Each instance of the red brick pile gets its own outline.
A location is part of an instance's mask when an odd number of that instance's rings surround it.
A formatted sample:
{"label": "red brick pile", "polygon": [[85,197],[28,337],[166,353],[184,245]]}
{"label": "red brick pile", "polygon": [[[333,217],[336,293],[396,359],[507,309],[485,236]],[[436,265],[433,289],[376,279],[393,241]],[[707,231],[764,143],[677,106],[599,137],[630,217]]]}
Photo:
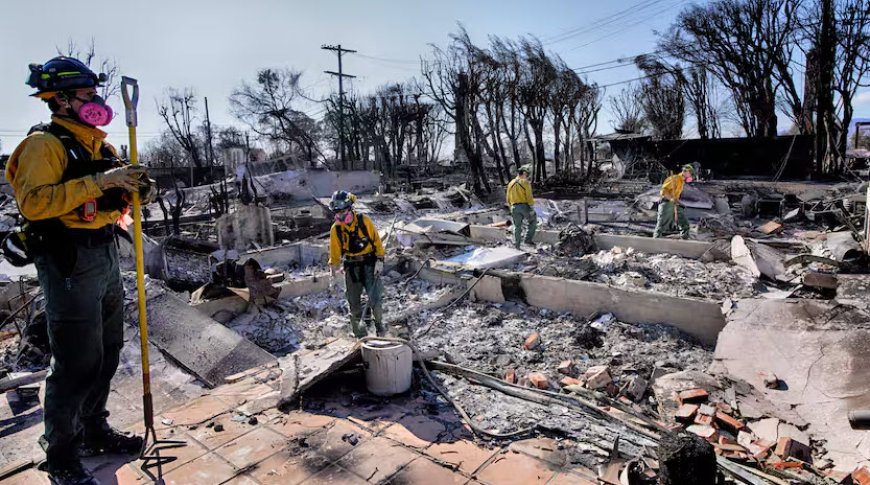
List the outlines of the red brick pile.
{"label": "red brick pile", "polygon": [[743,421],[732,416],[734,412],[729,404],[722,402],[710,402],[708,393],[703,389],[691,389],[677,393],[675,397],[679,406],[673,418],[688,431],[702,437],[713,445],[716,454],[738,461],[756,462],[762,467],[768,467],[779,470],[788,470],[793,474],[809,478],[813,476],[827,476],[839,484],[870,485],[870,471],[862,466],[851,473],[844,473],[831,471],[823,472],[813,466],[812,450],[809,445],[788,437],[781,437],[774,443],[756,436]]}

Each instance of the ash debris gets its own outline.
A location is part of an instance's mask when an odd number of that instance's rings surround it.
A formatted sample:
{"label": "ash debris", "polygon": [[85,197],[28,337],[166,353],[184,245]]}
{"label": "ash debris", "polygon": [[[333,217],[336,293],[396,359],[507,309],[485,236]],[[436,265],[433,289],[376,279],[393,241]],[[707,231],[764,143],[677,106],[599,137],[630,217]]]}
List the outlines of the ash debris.
{"label": "ash debris", "polygon": [[727,298],[753,298],[763,292],[764,287],[758,280],[745,270],[728,262],[717,261],[707,262],[665,254],[646,254],[631,249],[615,248],[578,257],[558,255],[552,250],[542,249],[526,262],[516,265],[515,270],[534,274],[597,282],[622,287],[646,290],[682,297],[695,297],[721,301]]}
{"label": "ash debris", "polygon": [[[601,365],[609,365],[614,377],[639,375],[647,379],[656,367],[677,371],[682,370],[705,370],[712,361],[712,349],[695,342],[693,338],[669,326],[652,324],[636,325],[619,322],[609,314],[603,315],[591,322],[568,313],[560,313],[510,302],[503,304],[470,303],[433,315],[431,326],[421,318],[407,323],[413,329],[418,346],[424,351],[430,349],[442,351],[450,362],[501,377],[510,368],[520,377],[532,372],[541,372],[554,380],[561,375],[556,370],[561,362],[571,361],[575,369],[571,374],[582,374],[586,368]],[[524,348],[524,341],[537,331],[541,341],[531,351]]]}

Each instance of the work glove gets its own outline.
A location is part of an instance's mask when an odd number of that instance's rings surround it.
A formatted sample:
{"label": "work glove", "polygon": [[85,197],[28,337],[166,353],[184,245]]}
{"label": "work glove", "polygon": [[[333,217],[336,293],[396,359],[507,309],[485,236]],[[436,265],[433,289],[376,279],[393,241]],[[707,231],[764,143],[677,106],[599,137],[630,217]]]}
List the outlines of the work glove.
{"label": "work glove", "polygon": [[112,169],[105,172],[99,173],[95,176],[95,180],[100,189],[104,190],[112,188],[121,188],[129,192],[137,191],[142,184],[142,179],[147,178],[144,167],[128,165]]}
{"label": "work glove", "polygon": [[378,259],[375,264],[374,271],[374,276],[377,277],[381,276],[383,272],[384,264],[383,260],[379,259]]}

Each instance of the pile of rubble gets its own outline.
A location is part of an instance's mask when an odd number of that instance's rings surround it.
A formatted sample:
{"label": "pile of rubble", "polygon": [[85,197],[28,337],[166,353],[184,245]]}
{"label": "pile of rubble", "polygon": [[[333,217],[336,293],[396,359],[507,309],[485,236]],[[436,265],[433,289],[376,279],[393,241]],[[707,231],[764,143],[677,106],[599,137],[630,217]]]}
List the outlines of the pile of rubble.
{"label": "pile of rubble", "polygon": [[[239,333],[259,346],[276,355],[281,355],[294,351],[308,342],[321,342],[327,339],[350,336],[349,311],[343,288],[337,285],[333,290],[296,297],[279,299],[266,305],[248,305],[244,312],[234,313],[227,310],[219,312],[212,317]],[[397,272],[386,276],[384,303],[384,315],[387,320],[407,309],[409,305],[422,305],[437,300],[450,291],[450,287],[432,284],[422,280],[402,280]]]}

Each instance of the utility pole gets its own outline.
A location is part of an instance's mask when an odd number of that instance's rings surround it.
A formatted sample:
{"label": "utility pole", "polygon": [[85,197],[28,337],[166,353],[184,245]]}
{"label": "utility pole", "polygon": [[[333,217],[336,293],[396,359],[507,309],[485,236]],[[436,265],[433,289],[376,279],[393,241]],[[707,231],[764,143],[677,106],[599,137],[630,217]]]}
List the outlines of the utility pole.
{"label": "utility pole", "polygon": [[211,169],[211,183],[215,183],[215,163],[213,149],[212,138],[212,134],[209,115],[208,98],[204,97],[205,112],[206,118],[206,127],[208,142],[208,146],[209,162]]}
{"label": "utility pole", "polygon": [[323,71],[326,73],[338,77],[339,91],[339,145],[340,159],[342,164],[342,168],[347,168],[346,163],[344,123],[344,101],[343,78],[355,78],[355,76],[343,73],[342,64],[342,53],[355,53],[358,51],[343,48],[339,43],[338,45],[324,45],[320,48],[337,52],[338,62],[338,72],[330,71]]}

